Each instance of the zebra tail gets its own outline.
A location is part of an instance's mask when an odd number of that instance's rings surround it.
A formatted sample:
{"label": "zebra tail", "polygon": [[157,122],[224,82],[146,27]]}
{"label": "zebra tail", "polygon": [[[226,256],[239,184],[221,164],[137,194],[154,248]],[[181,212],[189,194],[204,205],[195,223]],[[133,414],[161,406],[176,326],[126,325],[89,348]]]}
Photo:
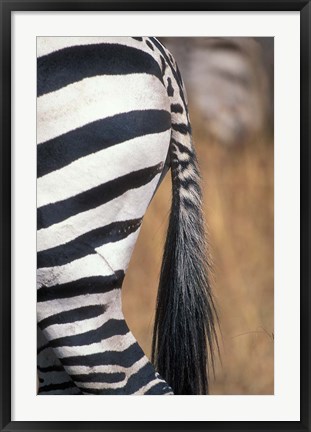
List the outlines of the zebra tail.
{"label": "zebra tail", "polygon": [[202,208],[201,204],[202,196],[197,159],[192,145],[191,126],[184,116],[186,123],[176,125],[172,119],[172,138],[170,148],[172,184],[172,202],[168,229],[160,275],[152,348],[152,360],[159,372],[172,388],[175,394],[209,394],[208,377],[211,365],[214,371],[214,358],[215,346],[218,350],[216,330],[218,319],[211,291],[210,281],[208,276],[209,267]]}

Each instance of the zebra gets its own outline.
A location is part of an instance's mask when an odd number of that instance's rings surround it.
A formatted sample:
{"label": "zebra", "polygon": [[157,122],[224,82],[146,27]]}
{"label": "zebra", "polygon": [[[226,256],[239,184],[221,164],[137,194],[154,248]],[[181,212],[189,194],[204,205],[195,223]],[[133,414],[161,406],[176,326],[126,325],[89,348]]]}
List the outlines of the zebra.
{"label": "zebra", "polygon": [[[37,302],[38,340],[37,365],[39,383],[38,395],[136,395],[208,394],[208,365],[213,358],[217,317],[209,280],[204,227],[201,203],[200,175],[192,140],[186,93],[178,67],[171,53],[155,37],[37,37]],[[122,313],[121,288],[146,210],[156,190],[170,167],[172,178],[172,202],[167,237],[164,249],[157,300],[151,362],[146,356],[128,327]]]}

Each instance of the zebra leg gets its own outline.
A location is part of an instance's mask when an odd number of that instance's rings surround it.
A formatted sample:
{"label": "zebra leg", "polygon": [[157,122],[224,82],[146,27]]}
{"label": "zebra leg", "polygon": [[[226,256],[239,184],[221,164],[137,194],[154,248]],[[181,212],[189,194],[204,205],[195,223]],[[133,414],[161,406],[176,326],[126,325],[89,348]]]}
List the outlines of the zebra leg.
{"label": "zebra leg", "polygon": [[[123,271],[113,272],[101,254],[96,253],[89,261],[92,265],[92,272],[101,276],[78,277],[74,262],[72,277],[79,278],[67,283],[61,283],[71,276],[70,268],[63,268],[62,274],[58,275],[58,284],[47,283],[38,290],[38,324],[47,342],[41,342],[38,350],[39,394],[104,394],[108,395],[147,394],[172,394],[171,390],[165,382],[156,372],[130,331],[124,319],[121,301],[121,288],[124,275]],[[39,280],[48,269],[44,268],[42,273],[38,268]],[[86,265],[82,271],[86,275],[90,270]]]}
{"label": "zebra leg", "polygon": [[38,326],[37,333],[37,345],[38,349],[37,358],[37,366],[39,386],[39,394],[43,395],[46,394],[50,395],[53,394],[76,394],[80,395],[84,393],[76,386],[74,382],[68,374],[54,352],[53,349],[48,347],[48,342],[40,328]]}
{"label": "zebra leg", "polygon": [[171,388],[157,373],[145,355],[127,326],[122,312],[121,287],[145,212],[159,181],[168,152],[171,130],[170,105],[157,62],[147,53],[127,45],[136,43],[127,38],[107,42],[107,38],[97,38],[96,43],[75,42],[75,38],[39,38],[39,52],[45,52],[38,59],[38,169],[37,192],[38,219],[37,248],[38,317],[39,337],[46,339],[38,345],[39,394],[172,394]]}

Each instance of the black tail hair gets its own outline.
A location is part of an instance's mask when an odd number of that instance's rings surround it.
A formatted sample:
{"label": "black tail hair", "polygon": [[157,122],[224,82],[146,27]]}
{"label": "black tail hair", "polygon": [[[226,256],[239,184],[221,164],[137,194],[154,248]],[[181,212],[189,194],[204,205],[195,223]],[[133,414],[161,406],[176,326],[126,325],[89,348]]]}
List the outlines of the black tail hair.
{"label": "black tail hair", "polygon": [[190,124],[184,112],[184,124],[174,125],[172,116],[172,136],[170,148],[172,185],[172,203],[167,236],[164,251],[159,284],[152,348],[152,360],[159,372],[172,388],[175,394],[208,394],[208,377],[210,369],[209,364],[214,370],[214,351],[215,343],[218,349],[217,337],[215,328],[218,321],[217,314],[212,296],[208,274],[209,270],[208,256],[205,238],[205,232],[201,202],[202,195],[200,185],[200,178],[196,156],[193,148]]}

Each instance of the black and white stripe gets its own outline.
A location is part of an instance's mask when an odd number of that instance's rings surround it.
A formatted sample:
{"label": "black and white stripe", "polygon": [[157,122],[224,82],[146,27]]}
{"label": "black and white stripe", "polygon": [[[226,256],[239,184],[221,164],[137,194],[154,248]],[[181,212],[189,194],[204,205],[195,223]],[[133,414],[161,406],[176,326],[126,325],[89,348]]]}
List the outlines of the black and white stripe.
{"label": "black and white stripe", "polygon": [[173,394],[172,389],[159,375],[144,354],[125,322],[121,305],[121,287],[146,209],[160,181],[167,170],[166,163],[171,159],[174,178],[179,182],[174,192],[183,204],[180,211],[189,216],[188,207],[199,206],[200,195],[196,187],[198,175],[189,138],[190,128],[184,91],[180,75],[172,57],[155,38],[105,37],[78,38],[74,37],[39,37],[38,41],[37,166],[37,270],[38,360],[39,394]]}

